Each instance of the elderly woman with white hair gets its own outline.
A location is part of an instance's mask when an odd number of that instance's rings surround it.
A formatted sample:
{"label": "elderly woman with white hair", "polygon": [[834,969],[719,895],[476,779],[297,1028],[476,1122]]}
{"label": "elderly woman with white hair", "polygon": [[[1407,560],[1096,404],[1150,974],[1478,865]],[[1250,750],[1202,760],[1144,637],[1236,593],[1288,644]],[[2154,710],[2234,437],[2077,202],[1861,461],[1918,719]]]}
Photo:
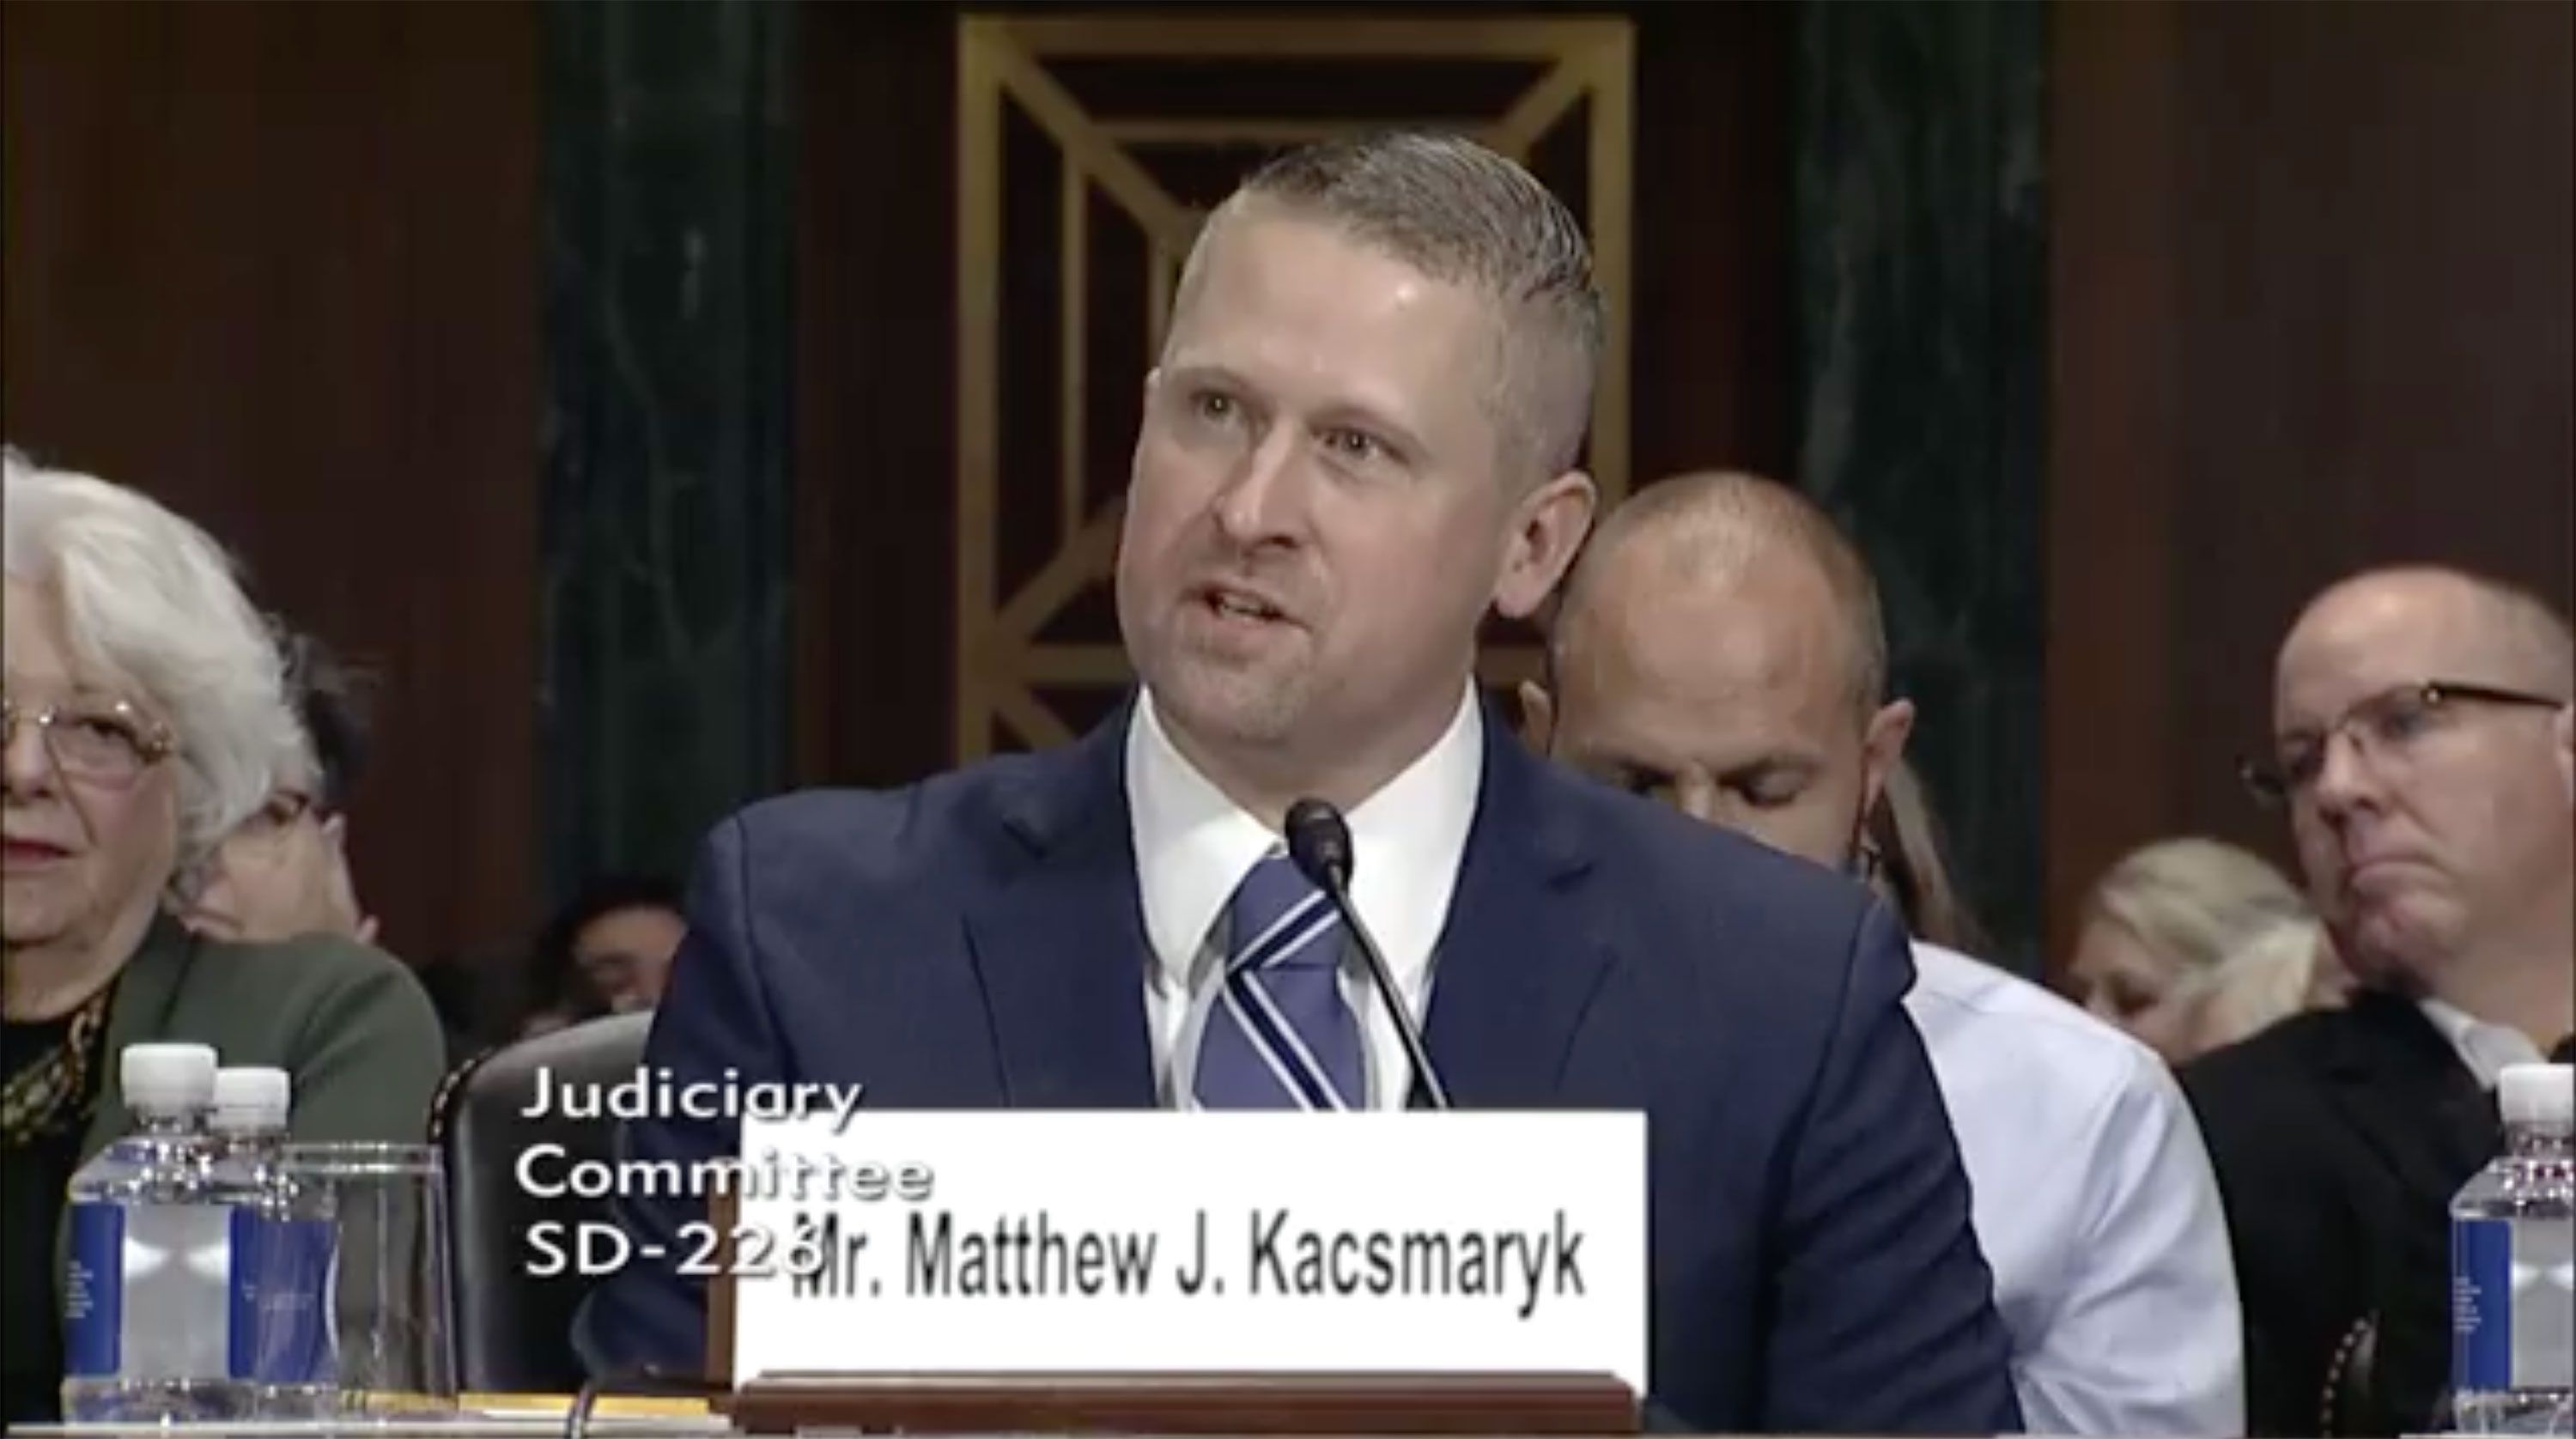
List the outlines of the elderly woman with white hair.
{"label": "elderly woman with white hair", "polygon": [[132,1127],[119,1091],[117,1055],[134,1042],[177,1041],[211,1044],[226,1064],[280,1067],[293,1077],[292,1131],[298,1140],[419,1141],[443,1063],[442,1033],[425,991],[397,960],[346,937],[315,935],[284,943],[231,943],[194,935],[169,912],[221,838],[259,807],[305,747],[270,630],[242,593],[225,552],[201,530],[138,493],[90,477],[38,469],[13,451],[6,456],[5,522],[5,817],[5,1054],[0,1054],[0,1311],[5,1311],[6,1421],[42,1420],[55,1413],[63,1367],[59,1325],[25,1320],[59,1312],[60,1236],[67,1183],[78,1166]]}

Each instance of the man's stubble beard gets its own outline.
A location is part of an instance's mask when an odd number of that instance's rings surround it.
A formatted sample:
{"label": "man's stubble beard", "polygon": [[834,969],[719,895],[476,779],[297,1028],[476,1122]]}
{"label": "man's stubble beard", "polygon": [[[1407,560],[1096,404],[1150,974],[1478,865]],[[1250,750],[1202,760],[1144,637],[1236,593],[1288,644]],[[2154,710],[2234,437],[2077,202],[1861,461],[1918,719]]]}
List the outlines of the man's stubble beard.
{"label": "man's stubble beard", "polygon": [[1296,737],[1299,724],[1312,707],[1312,680],[1298,665],[1230,665],[1204,654],[1192,654],[1185,642],[1173,646],[1161,700],[1192,731],[1210,741],[1260,748],[1283,747]]}

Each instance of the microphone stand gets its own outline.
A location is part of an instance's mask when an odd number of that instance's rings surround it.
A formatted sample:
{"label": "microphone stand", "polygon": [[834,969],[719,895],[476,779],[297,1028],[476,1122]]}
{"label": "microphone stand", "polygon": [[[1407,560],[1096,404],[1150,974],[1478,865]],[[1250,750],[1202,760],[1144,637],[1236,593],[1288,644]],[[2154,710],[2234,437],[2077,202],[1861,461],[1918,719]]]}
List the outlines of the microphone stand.
{"label": "microphone stand", "polygon": [[1347,822],[1330,802],[1305,798],[1290,807],[1284,824],[1291,857],[1302,874],[1325,894],[1356,941],[1373,984],[1388,1011],[1413,1075],[1407,1102],[1422,1098],[1430,1108],[1446,1112],[1453,1108],[1448,1092],[1431,1060],[1422,1035],[1381,952],[1351,899],[1348,885],[1355,861]]}

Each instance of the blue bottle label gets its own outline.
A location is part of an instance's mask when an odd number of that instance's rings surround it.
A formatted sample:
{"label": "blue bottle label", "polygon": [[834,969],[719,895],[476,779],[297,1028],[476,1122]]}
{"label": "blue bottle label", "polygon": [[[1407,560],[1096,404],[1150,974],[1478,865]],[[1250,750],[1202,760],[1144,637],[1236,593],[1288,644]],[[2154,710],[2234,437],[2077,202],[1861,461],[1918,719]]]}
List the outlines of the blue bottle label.
{"label": "blue bottle label", "polygon": [[234,1271],[230,1331],[230,1374],[237,1379],[268,1384],[325,1384],[331,1380],[330,1285],[337,1228],[328,1220],[266,1217],[245,1208],[235,1212],[233,1223]]}
{"label": "blue bottle label", "polygon": [[120,1206],[102,1203],[74,1203],[69,1210],[69,1241],[63,1303],[67,1378],[108,1378],[117,1375],[121,1358],[124,1216]]}
{"label": "blue bottle label", "polygon": [[265,1240],[270,1221],[245,1208],[235,1212],[232,1225],[232,1255],[227,1374],[236,1379],[255,1379],[260,1361],[259,1302],[265,1283]]}
{"label": "blue bottle label", "polygon": [[2512,1238],[2509,1221],[2461,1218],[2453,1220],[2451,1238],[2452,1324],[2452,1385],[2460,1391],[2496,1391],[2511,1387],[2510,1279]]}
{"label": "blue bottle label", "polygon": [[2565,1217],[2523,1219],[2455,1219],[2452,1226],[2453,1385],[2456,1390],[2488,1392],[2568,1388],[2576,1377],[2576,1230]]}

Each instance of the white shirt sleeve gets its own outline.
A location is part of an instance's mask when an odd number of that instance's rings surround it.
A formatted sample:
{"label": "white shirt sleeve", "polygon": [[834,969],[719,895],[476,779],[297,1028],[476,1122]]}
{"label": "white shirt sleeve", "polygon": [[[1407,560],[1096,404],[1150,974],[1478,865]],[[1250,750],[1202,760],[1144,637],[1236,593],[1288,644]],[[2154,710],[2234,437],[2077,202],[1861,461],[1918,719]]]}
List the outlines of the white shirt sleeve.
{"label": "white shirt sleeve", "polygon": [[2082,1187],[2078,1232],[2066,1253],[2047,1321],[2017,1340],[2016,1382],[2030,1433],[2077,1435],[2239,1436],[2245,1432],[2241,1314],[2229,1240],[2213,1169],[2189,1105],[2166,1068],[2141,1050],[2125,1082],[2114,1088],[2078,1147],[2058,1157],[2054,1179]]}

